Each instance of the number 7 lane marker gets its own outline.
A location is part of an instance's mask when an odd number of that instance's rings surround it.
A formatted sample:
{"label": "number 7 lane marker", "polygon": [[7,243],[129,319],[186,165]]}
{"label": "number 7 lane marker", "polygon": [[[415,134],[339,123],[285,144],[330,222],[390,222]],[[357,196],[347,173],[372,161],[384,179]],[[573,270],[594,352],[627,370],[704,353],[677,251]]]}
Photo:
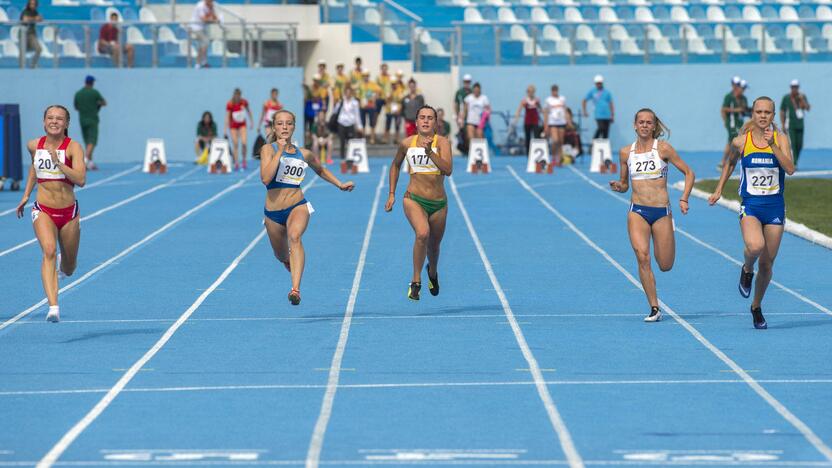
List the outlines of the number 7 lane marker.
{"label": "number 7 lane marker", "polygon": [[[252,177],[260,172],[255,171],[245,178],[239,181],[192,208],[121,252],[100,264],[77,279],[59,290],[59,294],[63,293],[73,288],[93,275],[156,237],[169,229],[184,219],[230,192],[240,187]],[[43,305],[47,303],[47,299],[45,298],[1,324],[0,325],[0,330],[4,329],[25,317]]]}
{"label": "number 7 lane marker", "polygon": [[[694,327],[659,298],[660,306],[669,314],[696,339],[731,369],[735,373],[779,414],[802,434],[806,440],[818,450],[828,461],[832,461],[832,448],[828,447],[810,428],[759,384],[747,371],[743,370],[740,366],[706,338]],[[643,291],[641,284],[636,278],[602,248],[595,243],[532,188],[516,173],[512,167],[508,165],[508,170],[520,184],[527,191],[588,245],[600,254],[635,286]]]}
{"label": "number 7 lane marker", "polygon": [[342,362],[349,334],[352,318],[366,260],[367,253],[377,212],[381,190],[384,183],[387,166],[383,166],[376,190],[354,276],[353,282],[341,327],[339,338],[331,363],[327,384],[319,415],[314,428],[307,454],[305,464],[306,468],[315,468],[319,466],[322,448],[327,427],[330,420],[336,392],[338,387]]}
{"label": "number 7 lane marker", "polygon": [[516,340],[527,363],[539,396],[543,403],[547,414],[559,440],[561,448],[566,456],[568,464],[571,468],[582,468],[584,463],[574,444],[571,436],[551,396],[538,363],[527,343],[504,292],[496,276],[466,209],[458,192],[454,179],[449,177],[450,186],[472,239],[478,252],[487,274],[501,303],[505,315],[512,329]]}
{"label": "number 7 lane marker", "polygon": [[[243,250],[209,287],[199,295],[197,299],[191,305],[147,352],[128,369],[116,383],[89,412],[64,435],[37,464],[37,468],[50,468],[89,425],[91,425],[123,390],[141,369],[162,349],[178,330],[200,306],[228,277],[266,234],[267,230],[263,229]],[[259,175],[259,171],[254,171],[248,176],[215,196],[238,187],[255,174]],[[315,177],[306,188],[314,184],[319,179]]]}

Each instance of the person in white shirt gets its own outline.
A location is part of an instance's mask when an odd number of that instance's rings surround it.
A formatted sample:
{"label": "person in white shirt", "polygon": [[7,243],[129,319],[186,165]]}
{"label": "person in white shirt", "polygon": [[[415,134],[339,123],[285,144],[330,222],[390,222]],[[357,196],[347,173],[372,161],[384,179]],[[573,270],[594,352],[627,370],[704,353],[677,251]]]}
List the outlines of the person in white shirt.
{"label": "person in white shirt", "polygon": [[361,134],[363,129],[360,114],[360,103],[353,95],[353,88],[345,85],[343,93],[343,98],[340,104],[333,111],[337,113],[338,133],[340,144],[340,156],[344,160],[346,155],[345,150],[347,140]]}
{"label": "person in white shirt", "polygon": [[557,84],[551,86],[551,95],[546,98],[544,109],[545,122],[544,123],[544,133],[549,139],[553,161],[556,166],[560,166],[562,157],[562,148],[567,126],[572,124],[570,115],[567,111],[566,102],[566,98],[559,95],[559,88]]}
{"label": "person in white shirt", "polygon": [[472,88],[472,93],[465,97],[464,102],[465,106],[464,119],[468,141],[474,138],[484,138],[484,134],[485,122],[491,111],[490,103],[488,97],[481,93],[481,84],[475,83]]}
{"label": "person in white shirt", "polygon": [[194,38],[198,45],[198,54],[196,64],[197,68],[207,66],[207,51],[210,40],[209,36],[210,32],[209,28],[212,23],[222,23],[222,18],[216,11],[217,6],[213,0],[200,0],[196,5],[193,11],[190,25],[190,29],[194,36]]}

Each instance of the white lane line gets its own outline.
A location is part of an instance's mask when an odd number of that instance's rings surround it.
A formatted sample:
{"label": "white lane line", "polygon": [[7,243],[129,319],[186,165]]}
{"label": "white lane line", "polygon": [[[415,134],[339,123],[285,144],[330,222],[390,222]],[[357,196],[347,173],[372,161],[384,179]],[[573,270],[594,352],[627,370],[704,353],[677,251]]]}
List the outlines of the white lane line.
{"label": "white lane line", "polygon": [[529,347],[503,290],[496,276],[466,209],[459,194],[453,177],[449,177],[451,189],[485,269],[500,301],[505,315],[511,327],[520,349],[528,365],[539,396],[542,401],[550,421],[557,435],[558,440],[571,468],[581,468],[585,465],[575,446],[571,436],[551,396],[537,361]]}
{"label": "white lane line", "polygon": [[[775,286],[803,302],[808,304],[827,315],[832,316],[832,310],[814,301],[792,289],[772,279],[771,284]],[[676,231],[703,247],[716,253],[731,262],[740,267],[744,263],[735,259],[728,254],[714,246],[699,239],[678,226],[677,223]],[[571,166],[568,168],[593,186],[601,191],[626,204],[630,204],[630,201],[607,188],[602,186]]]}
{"label": "white lane line", "polygon": [[[552,459],[517,460],[370,460],[366,459],[354,460],[327,460],[321,463],[331,466],[371,466],[408,465],[469,466],[473,465],[486,466],[492,465],[551,466],[568,465],[568,461]],[[79,466],[83,467],[96,466],[227,466],[232,465],[259,466],[302,466],[305,460],[248,460],[241,462],[230,462],[226,460],[212,460],[200,459],[196,461],[168,461],[158,460],[134,462],[98,460],[66,461],[55,463],[59,466]],[[618,460],[587,460],[585,464],[595,466],[733,466],[756,467],[770,466],[805,467],[831,467],[832,463],[826,462],[792,461],[710,461],[670,460],[658,462]],[[0,462],[0,466],[32,466],[36,462],[28,461]]]}
{"label": "white lane line", "polygon": [[[59,295],[73,288],[106,267],[127,255],[172,227],[181,221],[230,192],[240,187],[250,178],[260,172],[252,172],[250,175],[221,191],[187,211],[158,229],[114,256],[97,266],[74,281],[65,286],[59,290]],[[47,299],[45,298],[40,301],[0,324],[0,331],[25,317],[43,305],[47,303]]]}
{"label": "white lane line", "polygon": [[325,393],[323,399],[320,412],[315,425],[308,449],[305,465],[308,468],[315,468],[319,466],[322,448],[327,427],[330,420],[336,392],[339,382],[342,361],[348,339],[352,318],[364,268],[373,228],[377,213],[380,195],[385,178],[387,166],[384,166],[381,171],[381,175],[376,189],[359,257],[354,276],[353,282],[340,331],[339,339],[332,359]]}
{"label": "white lane line", "polygon": [[[170,186],[174,184],[178,181],[188,176],[200,168],[197,167],[180,176],[162,184],[157,185],[149,189],[113,204],[98,210],[90,214],[80,218],[80,222],[88,221],[96,217],[157,191]],[[29,240],[7,249],[0,252],[1,257],[37,242],[37,238],[33,238]]]}
{"label": "white lane line", "polygon": [[202,293],[196,300],[146,353],[127,370],[117,382],[92,409],[63,436],[36,465],[39,468],[47,468],[52,466],[85,429],[91,425],[105,410],[148,361],[153,358],[216,288],[228,277],[255,246],[266,234],[265,228],[257,235],[220,275],[209,288]]}
{"label": "white lane line", "polygon": [[[827,460],[832,462],[832,449],[828,446],[802,421],[767,391],[752,377],[722,351],[708,340],[695,328],[665,303],[659,299],[660,306],[669,314],[696,339],[736,373],[750,387],[778,413],[802,434],[806,440],[816,448]],[[640,282],[602,248],[596,244],[569,220],[533,189],[509,166],[508,169],[520,184],[524,188],[546,208],[586,243],[600,254],[635,286],[643,290]]]}
{"label": "white lane line", "polygon": [[[78,192],[98,186],[119,178],[126,175],[137,171],[141,169],[141,165],[138,165],[103,179],[76,189],[75,191]],[[16,211],[16,207],[0,212],[0,216],[4,216]],[[27,208],[31,207],[33,203],[29,203],[26,207]]]}

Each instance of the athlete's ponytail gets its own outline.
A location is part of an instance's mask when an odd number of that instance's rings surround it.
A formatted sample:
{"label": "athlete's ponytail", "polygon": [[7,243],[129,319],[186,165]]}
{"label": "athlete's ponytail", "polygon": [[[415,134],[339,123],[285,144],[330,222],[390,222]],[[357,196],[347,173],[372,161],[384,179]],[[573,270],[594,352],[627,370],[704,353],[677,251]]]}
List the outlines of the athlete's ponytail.
{"label": "athlete's ponytail", "polygon": [[744,123],[739,132],[740,136],[741,135],[748,133],[752,128],[754,124],[753,117],[753,110],[756,105],[759,101],[766,101],[771,103],[773,115],[771,124],[774,130],[779,132],[778,128],[774,122],[774,115],[776,112],[776,106],[774,102],[770,97],[766,96],[761,96],[753,101],[752,106],[752,118]]}
{"label": "athlete's ponytail", "polygon": [[292,118],[293,123],[297,122],[296,121],[296,116],[290,111],[286,109],[281,109],[274,113],[267,129],[267,133],[266,140],[268,144],[274,143],[277,139],[274,130],[274,126],[277,116],[281,114],[289,114]]}
{"label": "athlete's ponytail", "polygon": [[671,133],[669,128],[663,123],[652,109],[648,108],[642,108],[635,113],[634,122],[637,122],[639,114],[643,112],[649,112],[653,117],[655,124],[652,134],[652,138],[657,139],[663,136],[669,138]]}
{"label": "athlete's ponytail", "polygon": [[47,107],[44,112],[43,119],[46,120],[46,117],[49,110],[53,108],[58,108],[64,111],[66,118],[66,126],[64,132],[65,137],[68,137],[68,127],[69,129],[71,115],[67,108],[63,106],[58,104],[54,104]]}

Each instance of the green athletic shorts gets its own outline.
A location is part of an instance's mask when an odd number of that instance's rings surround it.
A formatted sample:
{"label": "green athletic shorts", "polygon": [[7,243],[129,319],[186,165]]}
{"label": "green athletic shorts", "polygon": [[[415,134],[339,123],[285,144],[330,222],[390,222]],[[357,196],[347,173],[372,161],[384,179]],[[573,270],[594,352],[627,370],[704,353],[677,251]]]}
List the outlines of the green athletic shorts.
{"label": "green athletic shorts", "polygon": [[98,123],[82,123],[81,126],[83,141],[87,144],[97,145],[98,133]]}
{"label": "green athletic shorts", "polygon": [[433,200],[427,199],[414,195],[408,191],[405,195],[406,198],[409,198],[414,201],[422,207],[425,211],[429,217],[434,213],[439,211],[447,206],[447,199],[437,200]]}

